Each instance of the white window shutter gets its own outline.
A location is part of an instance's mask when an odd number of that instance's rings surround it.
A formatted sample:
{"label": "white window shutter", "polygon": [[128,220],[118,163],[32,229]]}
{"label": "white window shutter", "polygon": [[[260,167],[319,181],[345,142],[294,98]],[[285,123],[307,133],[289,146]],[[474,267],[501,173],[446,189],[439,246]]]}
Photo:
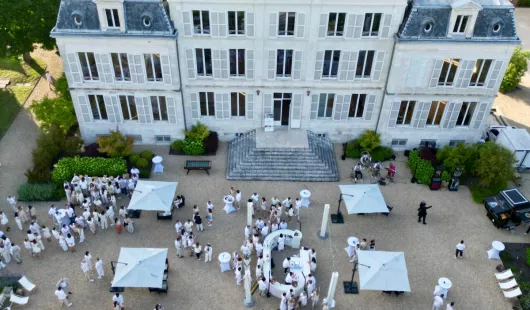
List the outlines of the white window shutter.
{"label": "white window shutter", "polygon": [[246,25],[246,36],[249,37],[254,37],[254,21],[254,13],[252,12],[246,12],[246,21],[245,19]]}
{"label": "white window shutter", "polygon": [[276,76],[276,50],[268,50],[268,66],[267,73],[268,71],[267,79],[270,80],[274,80]]}
{"label": "white window shutter", "polygon": [[320,17],[319,31],[318,34],[320,38],[323,38],[327,36],[328,24],[329,14],[321,14]]}
{"label": "white window shutter", "polygon": [[105,95],[104,98],[105,107],[107,114],[107,118],[108,122],[115,123],[116,123],[116,119],[113,105],[111,97],[107,95]]}
{"label": "white window shutter", "polygon": [[420,103],[422,107],[421,109],[418,109],[418,122],[415,127],[420,128],[425,128],[427,119],[428,117],[432,102],[428,101],[430,102],[424,102]]}
{"label": "white window shutter", "polygon": [[497,85],[498,83],[500,72],[503,66],[503,61],[496,60],[494,66],[491,67],[493,68],[487,83],[487,88],[492,89],[494,89],[498,87]]}
{"label": "white window shutter", "polygon": [[144,106],[144,98],[139,96],[140,97],[135,97],[135,103],[137,111],[139,124],[140,123],[143,124],[147,123],[146,116],[146,112]]}
{"label": "white window shutter", "polygon": [[[459,70],[458,75],[456,79],[455,86],[458,88],[466,88],[468,87],[473,68],[475,64],[475,61],[466,60],[462,60],[461,63]],[[467,75],[467,80],[466,78]]]}
{"label": "white window shutter", "polygon": [[112,105],[114,109],[115,119],[116,117],[116,123],[122,123],[123,121],[123,116],[120,103],[119,98],[117,95],[113,95],[109,97],[111,97]]}
{"label": "white window shutter", "polygon": [[385,55],[385,52],[383,51],[378,51],[376,55],[376,59],[375,64],[372,75],[372,80],[375,81],[379,81],[381,76],[381,74],[383,67]]}
{"label": "white window shutter", "polygon": [[293,98],[291,108],[291,114],[290,127],[293,128],[301,128],[301,121],[302,101],[303,101],[302,94],[293,94]]}
{"label": "white window shutter", "polygon": [[219,32],[219,22],[218,18],[219,16],[217,12],[213,12],[211,11],[209,12],[210,18],[210,26],[211,36],[213,37],[217,37],[220,35]]}
{"label": "white window shutter", "polygon": [[186,59],[187,73],[188,79],[194,79],[196,78],[195,67],[194,51],[191,49],[186,49],[185,52]]}
{"label": "white window shutter", "polygon": [[305,34],[305,18],[306,14],[304,13],[297,13],[296,16],[296,36],[299,38],[304,38]]}
{"label": "white window shutter", "polygon": [[221,71],[222,70],[221,50],[212,50],[213,70],[213,77],[216,79],[221,79],[222,74]]}
{"label": "white window shutter", "polygon": [[351,99],[351,95],[344,95],[344,99],[343,103],[342,108],[341,120],[347,120],[348,118],[349,111]]}
{"label": "white window shutter", "polygon": [[346,27],[345,37],[349,38],[353,38],[354,36],[355,27],[356,23],[356,16],[358,15],[352,14],[348,14],[348,18],[347,22]]}
{"label": "white window shutter", "polygon": [[371,94],[373,95],[367,95],[366,100],[365,108],[363,114],[363,118],[365,121],[369,121],[372,119],[375,106],[376,96],[376,95]]}
{"label": "white window shutter", "polygon": [[350,57],[351,52],[342,52],[339,66],[339,72],[338,79],[342,81],[343,81],[347,80],[348,72],[349,71]]}
{"label": "white window shutter", "polygon": [[97,72],[98,72],[99,81],[104,82],[104,75],[102,65],[102,61],[100,56],[102,56],[99,54],[94,54],[95,59],[96,63]]}
{"label": "white window shutter", "polygon": [[80,112],[81,115],[80,115],[84,123],[88,123],[92,122],[91,112],[87,97],[84,95],[80,95],[76,98],[78,98],[78,104]]}
{"label": "white window shutter", "polygon": [[100,57],[102,65],[103,77],[100,76],[100,79],[106,83],[114,83],[114,79],[113,77],[114,75],[111,64],[110,55],[108,54],[100,54]]}
{"label": "white window shutter", "polygon": [[245,71],[246,79],[252,80],[253,78],[254,80],[254,51],[249,49],[246,49],[245,52]]}
{"label": "white window shutter", "polygon": [[151,124],[149,123],[153,123],[153,116],[150,97],[148,96],[144,96],[146,97],[142,97],[145,114],[146,123]]}
{"label": "white window shutter", "polygon": [[318,51],[316,54],[315,69],[314,76],[314,80],[320,80],[322,76],[323,66],[324,51]]}
{"label": "white window shutter", "polygon": [[220,53],[221,62],[220,60],[221,68],[221,78],[224,79],[228,79],[229,75],[229,69],[228,54],[228,50],[221,50]]}
{"label": "white window shutter", "polygon": [[302,76],[301,74],[302,68],[302,58],[303,52],[301,51],[294,51],[293,68],[292,73],[293,71],[293,80],[300,80]]}
{"label": "white window shutter", "polygon": [[227,35],[228,30],[227,29],[227,12],[220,12],[219,14],[218,12],[219,31],[219,36],[224,37],[228,36]]}
{"label": "white window shutter", "polygon": [[193,32],[192,32],[191,13],[190,11],[183,11],[182,14],[182,19],[184,31],[184,36],[192,36]]}
{"label": "white window shutter", "polygon": [[247,120],[253,120],[254,118],[254,94],[250,93],[247,92],[245,97],[246,111],[245,115]]}
{"label": "white window shutter", "polygon": [[414,128],[418,128],[420,121],[421,116],[425,102],[417,102],[417,103],[415,106],[412,123],[412,125]]}
{"label": "white window shutter", "polygon": [[198,96],[199,98],[198,93],[196,93],[192,92],[191,94],[190,92],[190,96],[191,114],[193,119],[199,119],[200,117],[199,101]]}
{"label": "white window shutter", "polygon": [[81,83],[82,81],[80,67],[79,69],[78,57],[76,53],[68,53],[67,55],[67,59],[69,67],[69,69],[72,81],[76,83]]}
{"label": "white window shutter", "polygon": [[268,93],[269,94],[264,94],[263,99],[263,118],[265,118],[268,114],[272,114],[273,112],[273,101],[272,94]]}
{"label": "white window shutter", "polygon": [[137,83],[143,84],[145,81],[144,66],[143,55],[133,55],[134,59],[134,61],[136,76]]}
{"label": "white window shutter", "polygon": [[128,64],[130,72],[131,79],[132,83],[138,83],[136,75],[136,72],[134,62],[134,58],[132,54],[127,54]]}
{"label": "white window shutter", "polygon": [[461,101],[460,103],[454,103],[453,107],[449,120],[447,128],[450,129],[454,128],[456,127],[457,119],[461,109],[462,105]]}
{"label": "white window shutter", "polygon": [[355,21],[354,34],[354,38],[361,38],[363,25],[364,21],[364,14],[359,14],[361,15],[357,15]]}
{"label": "white window shutter", "polygon": [[351,52],[350,55],[349,66],[348,68],[346,80],[349,81],[354,81],[355,77],[357,63],[358,57],[358,53],[357,51],[355,52]]}
{"label": "white window shutter", "polygon": [[381,37],[381,38],[385,39],[389,37],[391,23],[392,21],[392,14],[384,14],[384,18],[382,26]]}
{"label": "white window shutter", "polygon": [[176,102],[175,98],[171,97],[167,96],[169,97],[166,97],[166,102],[168,118],[168,122],[174,124],[178,123],[177,122],[177,113]]}
{"label": "white window shutter", "polygon": [[170,60],[169,55],[161,55],[161,66],[164,84],[168,85],[172,85],[171,72]]}
{"label": "white window shutter", "polygon": [[269,36],[270,38],[274,38],[277,37],[278,29],[278,13],[269,13]]}
{"label": "white window shutter", "polygon": [[476,109],[471,128],[476,129],[481,129],[481,126],[486,115],[486,112],[489,104],[486,102],[483,102],[479,103],[478,109]]}
{"label": "white window shutter", "polygon": [[444,113],[442,117],[441,126],[443,128],[447,128],[448,126],[452,111],[453,108],[455,104],[454,102],[448,102],[444,110]]}
{"label": "white window shutter", "polygon": [[215,93],[214,98],[215,96],[215,103],[214,101],[215,111],[215,115],[216,119],[223,119],[223,94],[221,93]]}
{"label": "white window shutter", "polygon": [[445,60],[440,59],[436,59],[434,62],[433,70],[432,71],[431,78],[429,86],[431,88],[437,87],[439,78],[444,61]]}
{"label": "white window shutter", "polygon": [[344,96],[342,95],[336,95],[335,98],[334,102],[333,119],[335,121],[340,121],[342,117],[343,107],[344,100]]}
{"label": "white window shutter", "polygon": [[231,106],[230,97],[230,93],[223,93],[223,119],[230,119],[231,117]]}
{"label": "white window shutter", "polygon": [[313,94],[312,97],[310,113],[310,119],[317,119],[318,113],[319,95],[315,94]]}
{"label": "white window shutter", "polygon": [[395,128],[396,126],[398,116],[400,108],[401,102],[397,101],[396,102],[392,102],[391,110],[390,110],[388,122],[387,127],[390,128]]}

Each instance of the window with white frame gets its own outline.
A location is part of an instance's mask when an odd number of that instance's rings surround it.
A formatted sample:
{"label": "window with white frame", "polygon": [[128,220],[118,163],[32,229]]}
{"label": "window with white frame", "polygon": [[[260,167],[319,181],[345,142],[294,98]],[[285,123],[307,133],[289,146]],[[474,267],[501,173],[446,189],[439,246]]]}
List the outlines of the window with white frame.
{"label": "window with white frame", "polygon": [[210,35],[210,30],[209,11],[195,10],[193,12],[192,10],[193,28],[194,34],[206,35]]}
{"label": "window with white frame", "polygon": [[292,72],[293,56],[293,50],[287,50],[283,49],[281,50],[277,50],[277,57],[276,66],[277,64],[276,72],[276,76],[279,77],[291,77]]}
{"label": "window with white frame", "polygon": [[199,92],[199,98],[200,110],[201,116],[215,116],[215,108],[214,93],[212,92]]}
{"label": "window with white frame", "polygon": [[278,35],[281,36],[294,36],[295,32],[296,13],[294,12],[280,12],[279,14]]}
{"label": "window with white frame", "polygon": [[363,37],[378,37],[381,22],[382,14],[380,13],[366,13],[364,19],[362,34]]}
{"label": "window with white frame", "polygon": [[150,97],[151,101],[151,107],[154,121],[168,121],[168,115],[167,111],[166,98],[163,96],[152,96]]}
{"label": "window with white frame", "polygon": [[399,125],[411,125],[412,117],[414,112],[415,104],[416,106],[416,101],[401,101],[400,108],[399,110],[396,124]]}
{"label": "window with white frame", "polygon": [[435,148],[436,144],[436,140],[428,139],[423,139],[421,140],[420,141],[420,147]]}
{"label": "window with white frame", "polygon": [[197,75],[200,76],[212,76],[212,58],[211,49],[196,49],[196,57]]}
{"label": "window with white frame", "polygon": [[370,50],[366,51],[362,50],[363,51],[359,51],[358,57],[355,77],[358,78],[370,78],[370,77],[372,70],[375,52],[376,51]]}
{"label": "window with white frame", "polygon": [[438,81],[438,86],[451,86],[453,85],[456,74],[457,71],[460,64],[460,59],[450,59],[448,58],[444,60],[444,61],[440,74]]}
{"label": "window with white frame", "polygon": [[147,81],[152,82],[159,82],[163,81],[162,71],[161,67],[160,54],[144,54],[144,59],[146,71],[147,79]]}
{"label": "window with white frame", "polygon": [[171,137],[168,135],[155,135],[155,139],[156,143],[169,143],[171,141]]}
{"label": "window with white frame", "polygon": [[324,54],[323,68],[322,77],[325,78],[335,78],[337,77],[340,58],[340,51],[334,50],[326,50]]}
{"label": "window with white frame", "polygon": [[113,65],[114,71],[114,76],[116,81],[131,81],[131,79],[127,55],[126,53],[111,53],[111,57]]}
{"label": "window with white frame", "polygon": [[245,33],[245,12],[243,11],[228,11],[228,34],[231,35],[244,35]]}
{"label": "window with white frame", "polygon": [[473,114],[477,105],[477,102],[463,102],[462,106],[458,115],[456,126],[468,126],[470,125]]}
{"label": "window with white frame", "polygon": [[133,121],[137,121],[138,120],[138,116],[135,101],[134,96],[132,96],[120,95],[119,97],[123,118],[125,120]]}
{"label": "window with white frame", "polygon": [[405,147],[407,144],[408,139],[392,139],[391,144],[394,147]]}
{"label": "window with white frame", "polygon": [[363,116],[364,109],[366,100],[366,94],[352,94],[350,102],[349,110],[348,115],[349,118],[362,118]]}
{"label": "window with white frame", "polygon": [[469,86],[476,87],[481,87],[485,86],[486,79],[493,60],[489,59],[478,59],[475,63],[475,64],[469,85]]}
{"label": "window with white frame", "polygon": [[229,52],[230,72],[230,76],[235,77],[244,77],[245,75],[245,49],[230,49]]}
{"label": "window with white frame", "polygon": [[453,29],[453,33],[463,34],[466,32],[466,28],[471,17],[470,15],[458,15],[455,22]]}
{"label": "window with white frame", "polygon": [[447,102],[445,101],[432,101],[428,116],[427,117],[426,125],[434,126],[438,126],[441,124],[441,120],[444,113]]}
{"label": "window with white frame", "polygon": [[89,102],[92,113],[92,116],[94,120],[108,120],[107,112],[106,109],[104,99],[102,95],[88,95]]}
{"label": "window with white frame", "polygon": [[231,92],[231,116],[234,117],[244,117],[245,115],[245,103],[246,93],[244,92]]}
{"label": "window with white frame", "polygon": [[454,147],[459,143],[465,144],[466,140],[450,140],[449,145],[450,147]]}
{"label": "window with white frame", "polygon": [[107,22],[107,27],[110,28],[119,28],[120,26],[120,21],[119,16],[118,9],[105,9],[106,16]]}
{"label": "window with white frame", "polygon": [[344,34],[344,30],[346,18],[346,13],[339,13],[331,12],[330,14],[329,12],[328,25],[327,36],[343,36]]}
{"label": "window with white frame", "polygon": [[94,53],[90,52],[79,52],[78,55],[83,75],[83,79],[86,81],[95,81],[99,80],[99,76],[96,64]]}
{"label": "window with white frame", "polygon": [[334,98],[335,94],[331,93],[321,93],[319,97],[318,110],[317,118],[322,119],[330,119],[332,115],[334,102]]}

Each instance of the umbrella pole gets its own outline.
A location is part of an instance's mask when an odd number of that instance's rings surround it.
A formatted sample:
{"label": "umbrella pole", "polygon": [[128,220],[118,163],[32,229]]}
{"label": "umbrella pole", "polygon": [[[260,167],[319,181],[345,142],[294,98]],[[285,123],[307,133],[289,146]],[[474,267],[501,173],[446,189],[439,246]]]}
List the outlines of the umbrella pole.
{"label": "umbrella pole", "polygon": [[354,263],[353,265],[351,281],[345,281],[343,282],[344,292],[346,294],[358,294],[358,287],[357,282],[354,282],[354,277],[355,273],[357,270],[357,263]]}
{"label": "umbrella pole", "polygon": [[344,222],[343,216],[340,210],[340,207],[343,200],[343,194],[341,193],[339,197],[337,211],[337,213],[331,215],[331,220],[333,224],[343,224]]}

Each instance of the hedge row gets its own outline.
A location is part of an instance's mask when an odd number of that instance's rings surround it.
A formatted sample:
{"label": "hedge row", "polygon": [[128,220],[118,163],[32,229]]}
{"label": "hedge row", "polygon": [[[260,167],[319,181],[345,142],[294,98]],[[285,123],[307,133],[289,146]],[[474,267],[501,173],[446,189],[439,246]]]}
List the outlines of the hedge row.
{"label": "hedge row", "polygon": [[125,160],[120,158],[81,157],[75,156],[77,157],[64,158],[60,159],[55,166],[52,175],[52,181],[61,187],[64,181],[70,181],[74,174],[80,175],[99,176],[117,176],[127,172],[127,164]]}

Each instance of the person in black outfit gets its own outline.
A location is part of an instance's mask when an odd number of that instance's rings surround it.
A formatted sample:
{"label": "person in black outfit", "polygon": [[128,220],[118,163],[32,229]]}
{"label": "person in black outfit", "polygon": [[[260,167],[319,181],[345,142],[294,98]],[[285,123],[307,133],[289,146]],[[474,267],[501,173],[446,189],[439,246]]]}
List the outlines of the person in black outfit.
{"label": "person in black outfit", "polygon": [[427,214],[427,209],[431,208],[432,206],[427,207],[425,202],[423,201],[422,200],[418,209],[418,222],[420,222],[423,218],[423,224],[428,224],[425,222]]}

